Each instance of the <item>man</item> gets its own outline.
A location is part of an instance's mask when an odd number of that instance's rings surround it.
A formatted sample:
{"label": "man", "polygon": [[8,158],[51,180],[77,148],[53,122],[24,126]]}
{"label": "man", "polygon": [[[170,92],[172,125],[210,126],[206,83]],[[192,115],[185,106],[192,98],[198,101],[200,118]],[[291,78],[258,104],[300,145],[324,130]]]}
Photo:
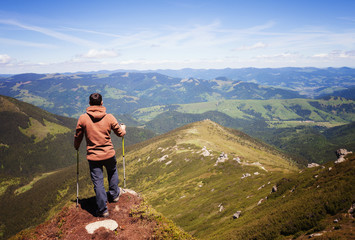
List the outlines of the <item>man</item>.
{"label": "man", "polygon": [[96,195],[97,211],[97,216],[102,217],[108,217],[109,213],[106,204],[107,200],[107,196],[104,185],[103,170],[103,166],[105,167],[107,172],[109,185],[109,190],[108,194],[111,201],[117,202],[121,193],[118,184],[118,176],[116,164],[115,151],[110,137],[111,129],[118,137],[123,137],[126,133],[126,128],[124,124],[120,125],[112,114],[107,114],[106,109],[103,105],[102,96],[98,93],[92,93],[89,98],[89,102],[90,106],[86,109],[87,112],[79,117],[76,128],[76,132],[74,138],[74,146],[77,151],[85,134],[86,139],[87,151],[87,159],[89,163],[91,177]]}

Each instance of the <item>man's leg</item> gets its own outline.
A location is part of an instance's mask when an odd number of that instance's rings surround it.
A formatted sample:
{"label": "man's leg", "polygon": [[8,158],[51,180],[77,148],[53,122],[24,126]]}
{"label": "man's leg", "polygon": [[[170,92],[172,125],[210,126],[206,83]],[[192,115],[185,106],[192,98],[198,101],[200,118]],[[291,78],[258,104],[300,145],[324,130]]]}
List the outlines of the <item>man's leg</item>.
{"label": "man's leg", "polygon": [[98,213],[101,214],[105,212],[107,212],[107,208],[106,204],[107,200],[107,197],[104,185],[103,170],[103,165],[102,161],[89,161],[90,173],[92,181],[94,185],[94,189],[96,194],[96,201],[98,208]]}
{"label": "man's leg", "polygon": [[107,160],[105,160],[105,166],[107,171],[109,187],[109,194],[112,199],[115,199],[119,194],[120,189],[118,187],[119,180],[118,177],[117,164],[115,156]]}

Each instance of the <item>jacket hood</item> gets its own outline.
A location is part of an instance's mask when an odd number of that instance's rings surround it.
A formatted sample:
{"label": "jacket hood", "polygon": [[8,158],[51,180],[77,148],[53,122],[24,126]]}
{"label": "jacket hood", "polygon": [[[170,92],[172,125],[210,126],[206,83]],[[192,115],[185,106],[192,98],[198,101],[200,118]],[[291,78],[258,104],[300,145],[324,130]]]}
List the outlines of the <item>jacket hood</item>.
{"label": "jacket hood", "polygon": [[106,108],[102,106],[98,106],[94,105],[95,106],[91,106],[86,109],[87,113],[93,120],[97,121],[101,120],[105,115],[106,117]]}

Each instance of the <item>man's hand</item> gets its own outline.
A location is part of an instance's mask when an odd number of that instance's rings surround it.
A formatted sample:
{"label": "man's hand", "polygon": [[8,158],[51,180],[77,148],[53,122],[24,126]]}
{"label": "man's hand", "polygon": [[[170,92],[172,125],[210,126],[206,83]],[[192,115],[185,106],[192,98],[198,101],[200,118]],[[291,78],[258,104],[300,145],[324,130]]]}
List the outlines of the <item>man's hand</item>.
{"label": "man's hand", "polygon": [[124,137],[122,136],[126,135],[126,125],[123,123],[121,123],[120,126],[121,130],[121,134],[120,137]]}

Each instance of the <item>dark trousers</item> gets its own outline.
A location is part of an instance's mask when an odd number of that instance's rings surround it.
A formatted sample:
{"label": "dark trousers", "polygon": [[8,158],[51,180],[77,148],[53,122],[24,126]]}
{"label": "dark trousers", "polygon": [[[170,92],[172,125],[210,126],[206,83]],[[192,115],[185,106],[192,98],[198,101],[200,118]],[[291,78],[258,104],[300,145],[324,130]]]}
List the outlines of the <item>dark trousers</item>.
{"label": "dark trousers", "polygon": [[[96,194],[96,201],[98,209],[98,212],[103,213],[107,211],[107,204],[106,206],[107,199],[107,195],[108,195],[113,199],[119,195],[119,191],[118,184],[119,182],[115,155],[111,158],[106,160],[94,161],[89,161],[91,179],[94,185],[94,189]],[[106,193],[104,185],[103,167],[106,168],[109,186],[108,194]]]}

